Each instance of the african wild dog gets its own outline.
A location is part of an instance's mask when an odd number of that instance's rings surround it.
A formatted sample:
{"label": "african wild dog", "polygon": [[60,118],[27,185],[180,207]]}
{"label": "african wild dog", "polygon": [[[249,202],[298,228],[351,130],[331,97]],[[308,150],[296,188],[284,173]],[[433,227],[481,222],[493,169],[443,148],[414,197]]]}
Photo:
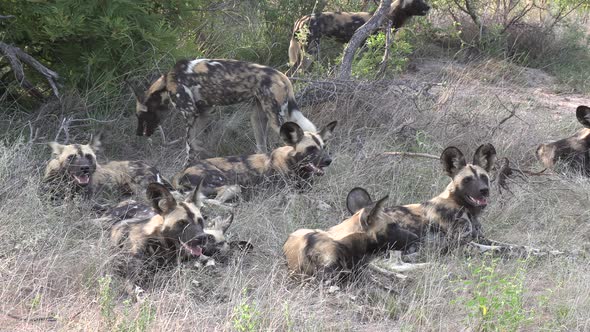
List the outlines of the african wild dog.
{"label": "african wild dog", "polygon": [[53,199],[63,199],[79,194],[86,198],[90,197],[99,192],[109,190],[125,196],[140,192],[151,182],[165,182],[171,190],[171,185],[164,180],[157,169],[140,161],[112,161],[104,165],[98,164],[95,153],[101,149],[100,134],[93,138],[89,144],[77,144],[63,145],[56,142],[49,143],[53,153],[53,157],[46,167],[43,179],[44,187]]}
{"label": "african wild dog", "polygon": [[368,202],[364,199],[366,192],[360,188],[354,188],[347,196],[347,205],[353,205],[361,208],[356,213],[339,224],[325,231],[320,229],[299,229],[290,234],[283,247],[283,252],[286,258],[288,270],[294,275],[315,276],[328,280],[341,280],[345,278],[358,267],[363,264],[368,255],[376,246],[378,242],[377,231],[381,229],[384,222],[383,204],[389,198],[386,196],[375,202]]}
{"label": "african wild dog", "polygon": [[204,231],[204,220],[200,210],[201,204],[199,186],[194,190],[186,201],[177,201],[167,188],[163,185],[158,183],[150,183],[147,188],[147,196],[156,214],[147,219],[125,219],[115,223],[111,229],[111,241],[114,246],[119,248],[115,269],[118,274],[126,278],[127,286],[134,287],[139,284],[144,283],[154,270],[193,257],[200,257],[203,253],[203,249],[207,244],[208,235]]}
{"label": "african wild dog", "polygon": [[136,112],[138,119],[137,135],[151,136],[169,109],[170,102],[180,111],[186,122],[186,137],[188,162],[195,160],[196,154],[203,149],[197,138],[207,124],[206,118],[211,107],[218,105],[229,105],[254,100],[256,104],[251,120],[255,135],[257,152],[267,152],[267,123],[277,134],[281,125],[288,121],[295,122],[305,130],[315,132],[317,128],[299,110],[294,97],[293,87],[287,77],[279,71],[269,67],[247,62],[223,59],[196,59],[192,60],[180,60],[170,72],[156,80],[144,94],[135,91],[137,105]]}
{"label": "african wild dog", "polygon": [[172,180],[173,186],[180,191],[185,191],[193,187],[202,181],[204,185],[203,191],[206,196],[215,196],[215,203],[223,203],[237,196],[241,189],[259,184],[265,180],[278,176],[282,179],[293,180],[297,185],[315,175],[323,175],[325,167],[329,166],[332,160],[326,149],[326,143],[338,122],[334,121],[329,124],[318,133],[306,132],[296,123],[288,122],[282,125],[280,129],[280,135],[286,146],[280,147],[274,150],[269,154],[256,154],[244,156],[223,157],[207,159],[197,162],[174,176]]}
{"label": "african wild dog", "polygon": [[[306,70],[311,64],[312,60],[305,55],[308,54],[314,56],[319,52],[320,37],[332,37],[337,41],[343,43],[349,42],[356,30],[363,25],[372,17],[373,13],[363,12],[323,12],[318,14],[306,15],[297,20],[294,26],[289,49],[289,60],[290,68],[286,75],[291,75],[299,69]],[[399,29],[413,16],[425,16],[431,7],[423,0],[397,0],[392,3],[389,11],[385,17],[390,20],[395,29]]]}
{"label": "african wild dog", "polygon": [[[204,231],[207,235],[207,241],[202,247],[202,256],[209,256],[222,257],[228,255],[233,249],[248,250],[254,248],[248,241],[227,241],[227,236],[226,232],[233,222],[233,213],[225,219],[219,216],[205,225]],[[104,226],[112,227],[112,225],[119,223],[123,221],[127,223],[147,222],[152,218],[160,213],[148,204],[129,199],[122,202],[111,208],[100,218],[94,220]],[[207,220],[207,216],[203,216],[204,220]]]}
{"label": "african wild dog", "polygon": [[[495,148],[490,144],[482,144],[475,152],[472,163],[467,164],[462,152],[455,147],[449,147],[444,150],[441,156],[441,160],[445,173],[453,180],[442,193],[426,202],[419,204],[404,205],[385,209],[385,213],[390,217],[390,221],[418,237],[421,243],[427,243],[431,241],[444,251],[458,245],[463,245],[472,241],[483,241],[484,237],[481,229],[481,225],[478,219],[483,209],[487,206],[490,192],[489,187],[489,172],[494,164],[496,157]],[[406,248],[411,252],[415,248]],[[414,244],[413,240],[406,243]]]}
{"label": "african wild dog", "polygon": [[590,107],[582,105],[577,107],[576,114],[578,120],[585,128],[581,129],[574,135],[570,137],[549,143],[542,144],[537,148],[536,153],[537,158],[548,168],[554,168],[558,161],[575,170],[583,172],[586,176],[590,176]]}

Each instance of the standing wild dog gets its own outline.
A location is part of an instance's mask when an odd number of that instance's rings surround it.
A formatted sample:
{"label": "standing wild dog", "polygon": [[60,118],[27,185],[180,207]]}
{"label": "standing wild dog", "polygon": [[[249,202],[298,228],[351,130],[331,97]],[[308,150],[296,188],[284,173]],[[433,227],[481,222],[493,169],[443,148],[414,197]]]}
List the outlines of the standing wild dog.
{"label": "standing wild dog", "polygon": [[475,152],[472,163],[467,164],[464,156],[460,150],[455,147],[449,147],[444,150],[441,156],[441,160],[444,171],[451,177],[452,181],[442,193],[426,202],[419,204],[412,204],[388,208],[384,211],[390,218],[390,222],[396,223],[402,228],[418,236],[422,244],[433,237],[436,244],[440,244],[444,252],[454,246],[461,245],[484,238],[481,229],[481,225],[478,219],[483,209],[487,206],[490,192],[489,187],[489,172],[494,164],[496,157],[495,148],[490,144],[482,144]]}
{"label": "standing wild dog", "polygon": [[541,161],[546,168],[553,168],[559,162],[577,171],[583,172],[586,176],[590,176],[590,107],[582,105],[577,107],[576,114],[577,119],[585,128],[581,129],[574,135],[570,137],[549,143],[542,144],[537,148],[536,153],[537,158]]}
{"label": "standing wild dog", "polygon": [[295,122],[305,130],[315,132],[316,128],[299,110],[294,97],[293,87],[286,76],[273,68],[243,61],[220,59],[196,59],[194,60],[180,60],[170,72],[156,80],[144,94],[135,92],[137,103],[136,111],[138,119],[137,135],[151,136],[169,109],[170,102],[180,111],[186,122],[186,139],[189,162],[195,160],[196,154],[203,150],[198,139],[207,124],[206,118],[211,107],[218,105],[229,105],[254,100],[256,104],[251,120],[255,135],[257,152],[267,152],[267,124],[278,134],[281,125],[288,121]]}
{"label": "standing wild dog", "polygon": [[347,197],[347,204],[361,207],[354,215],[326,231],[318,229],[300,229],[290,234],[283,247],[283,252],[286,258],[288,270],[295,275],[317,276],[330,280],[340,280],[346,277],[365,260],[366,256],[378,243],[378,237],[377,233],[385,222],[383,218],[387,216],[383,213],[383,206],[388,197],[386,196],[376,202],[367,202],[363,199],[359,200],[362,195],[357,195],[357,192],[365,190],[358,188],[354,188]]}
{"label": "standing wild dog", "polygon": [[111,243],[121,250],[116,258],[116,272],[126,278],[128,286],[134,286],[145,281],[157,269],[191,257],[200,257],[203,253],[203,249],[207,244],[208,236],[204,231],[204,219],[200,211],[201,204],[200,197],[200,192],[198,187],[190,194],[188,200],[178,202],[166,187],[158,183],[150,183],[147,188],[147,197],[151,202],[156,214],[149,219],[125,219],[114,224],[111,229]]}
{"label": "standing wild dog", "polygon": [[251,155],[213,158],[199,161],[174,176],[172,182],[173,186],[178,190],[185,191],[203,182],[203,191],[206,196],[215,196],[215,203],[223,203],[235,197],[241,192],[241,188],[251,187],[276,176],[286,179],[293,180],[298,183],[309,178],[313,175],[323,175],[325,167],[329,166],[332,160],[326,148],[326,142],[330,137],[337,123],[335,120],[329,124],[318,133],[306,132],[296,123],[288,122],[282,125],[280,129],[280,135],[286,146],[280,147],[274,150],[269,154],[255,154]]}
{"label": "standing wild dog", "polygon": [[[356,30],[363,25],[372,17],[373,13],[363,12],[323,12],[318,14],[306,15],[297,20],[294,26],[289,49],[289,60],[290,68],[286,75],[291,75],[299,69],[305,70],[310,66],[312,61],[306,54],[316,56],[319,50],[319,44],[321,37],[331,37],[342,43],[349,42]],[[392,3],[386,17],[388,20],[392,21],[393,26],[396,30],[400,28],[413,16],[425,16],[431,7],[423,0],[397,0]]]}
{"label": "standing wild dog", "polygon": [[[95,151],[100,150],[101,144],[99,134],[87,144],[77,144],[63,145],[56,142],[48,143],[52,149],[53,157],[46,167],[43,179],[44,187],[49,193],[53,199],[62,199],[76,195],[80,195],[87,198],[98,192],[107,189],[111,190],[122,195],[129,195],[140,192],[151,182],[165,182],[157,169],[140,161],[113,161],[103,165],[97,163]],[[171,190],[171,185],[167,183]]]}

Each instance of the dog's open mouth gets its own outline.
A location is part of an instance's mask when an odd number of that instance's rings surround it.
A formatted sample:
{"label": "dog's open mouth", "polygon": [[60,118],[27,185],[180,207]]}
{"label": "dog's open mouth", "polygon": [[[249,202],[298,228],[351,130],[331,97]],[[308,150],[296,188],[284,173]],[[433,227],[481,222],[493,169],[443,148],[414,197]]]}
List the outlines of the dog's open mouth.
{"label": "dog's open mouth", "polygon": [[90,181],[90,175],[87,173],[76,175],[75,173],[73,176],[78,185],[84,186],[88,185]]}
{"label": "dog's open mouth", "polygon": [[311,162],[308,162],[303,168],[306,172],[312,174],[320,176],[324,175],[325,173],[323,168],[325,167],[321,166],[318,166]]}
{"label": "dog's open mouth", "polygon": [[193,240],[186,242],[180,241],[182,245],[183,248],[193,256],[197,257],[203,255],[203,251],[202,247],[194,240]]}
{"label": "dog's open mouth", "polygon": [[471,196],[467,196],[471,204],[477,207],[484,207],[488,205],[487,197],[475,198]]}

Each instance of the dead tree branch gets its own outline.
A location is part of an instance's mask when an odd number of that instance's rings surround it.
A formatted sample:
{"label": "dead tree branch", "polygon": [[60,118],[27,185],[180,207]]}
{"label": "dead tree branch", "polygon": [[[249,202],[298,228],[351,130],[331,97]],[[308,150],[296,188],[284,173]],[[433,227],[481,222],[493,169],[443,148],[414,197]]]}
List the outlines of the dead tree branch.
{"label": "dead tree branch", "polygon": [[387,69],[390,52],[391,45],[392,33],[391,28],[392,30],[393,22],[390,20],[387,21],[385,48],[383,57],[381,62],[379,66],[380,68],[376,76],[377,79],[381,78],[384,76]]}
{"label": "dead tree branch", "polygon": [[40,100],[44,99],[44,95],[30,82],[26,79],[23,67],[23,63],[27,64],[46,78],[53,92],[53,95],[59,98],[58,84],[57,81],[59,77],[57,73],[49,69],[34,58],[19,48],[2,42],[0,42],[0,53],[6,57],[14,73],[16,79],[20,86],[24,88],[30,95]]}
{"label": "dead tree branch", "polygon": [[413,157],[420,157],[432,159],[441,159],[439,158],[441,157],[430,154],[424,153],[404,152],[395,151],[393,152],[385,152],[380,155],[384,155],[399,156],[406,157],[404,156]]}
{"label": "dead tree branch", "polygon": [[350,78],[352,67],[352,61],[357,50],[371,33],[381,26],[386,13],[389,9],[391,5],[392,0],[381,0],[380,4],[377,10],[370,19],[355,32],[347,46],[344,52],[342,63],[340,70],[340,79],[346,79]]}

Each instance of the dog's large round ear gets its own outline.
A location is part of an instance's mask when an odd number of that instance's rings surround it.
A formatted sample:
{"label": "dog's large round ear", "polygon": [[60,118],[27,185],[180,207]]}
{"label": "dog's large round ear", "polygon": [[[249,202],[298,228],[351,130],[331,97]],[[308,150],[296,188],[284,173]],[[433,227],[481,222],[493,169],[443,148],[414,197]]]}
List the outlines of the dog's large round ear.
{"label": "dog's large round ear", "polygon": [[577,107],[576,112],[576,116],[578,120],[581,124],[587,128],[590,128],[590,107],[582,105],[581,105]]}
{"label": "dog's large round ear", "polygon": [[163,185],[159,183],[154,182],[149,184],[146,191],[147,197],[152,203],[153,208],[160,214],[164,215],[169,213],[176,208],[177,203],[173,196],[167,188]]}
{"label": "dog's large round ear", "polygon": [[145,95],[138,87],[134,85],[126,79],[124,79],[124,82],[129,88],[133,93],[135,98],[138,103],[143,104],[145,103]]}
{"label": "dog's large round ear", "polygon": [[304,136],[304,132],[299,125],[293,122],[285,122],[280,128],[280,135],[282,139],[287,145],[294,146],[302,140]]}
{"label": "dog's large round ear", "polygon": [[379,216],[382,212],[384,208],[385,201],[390,197],[387,195],[373,204],[368,208],[366,208],[362,215],[360,219],[362,227],[366,230],[374,223],[379,220]]}
{"label": "dog's large round ear", "polygon": [[50,142],[47,144],[51,147],[53,155],[56,156],[60,156],[63,151],[65,147],[65,145],[60,144],[56,142]]}
{"label": "dog's large round ear", "polygon": [[496,160],[496,151],[493,145],[488,143],[479,146],[474,155],[473,160],[473,164],[480,166],[486,170],[488,173],[492,168]]}
{"label": "dog's large round ear", "polygon": [[98,132],[98,133],[92,136],[88,144],[90,147],[95,153],[103,151],[102,150],[102,140],[103,134],[102,132]]}
{"label": "dog's large round ear", "polygon": [[336,121],[332,121],[334,122],[331,122],[322,129],[319,134],[322,139],[322,140],[327,141],[330,139],[336,126],[338,122]]}
{"label": "dog's large round ear", "polygon": [[370,205],[372,202],[371,198],[368,192],[364,189],[359,187],[354,187],[348,194],[346,200],[346,204],[348,211],[352,214],[356,213],[361,209]]}
{"label": "dog's large round ear", "polygon": [[199,208],[203,207],[203,201],[205,197],[202,191],[204,183],[204,178],[203,178],[191,193],[187,200],[188,202],[193,204]]}
{"label": "dog's large round ear", "polygon": [[229,214],[231,215],[224,219],[219,218],[215,220],[214,228],[218,230],[222,231],[223,234],[225,234],[232,223],[234,219],[234,215],[235,214],[231,213]]}
{"label": "dog's large round ear", "polygon": [[441,153],[441,162],[444,170],[446,174],[453,178],[462,168],[466,166],[466,162],[463,154],[458,148],[454,147],[448,147]]}

